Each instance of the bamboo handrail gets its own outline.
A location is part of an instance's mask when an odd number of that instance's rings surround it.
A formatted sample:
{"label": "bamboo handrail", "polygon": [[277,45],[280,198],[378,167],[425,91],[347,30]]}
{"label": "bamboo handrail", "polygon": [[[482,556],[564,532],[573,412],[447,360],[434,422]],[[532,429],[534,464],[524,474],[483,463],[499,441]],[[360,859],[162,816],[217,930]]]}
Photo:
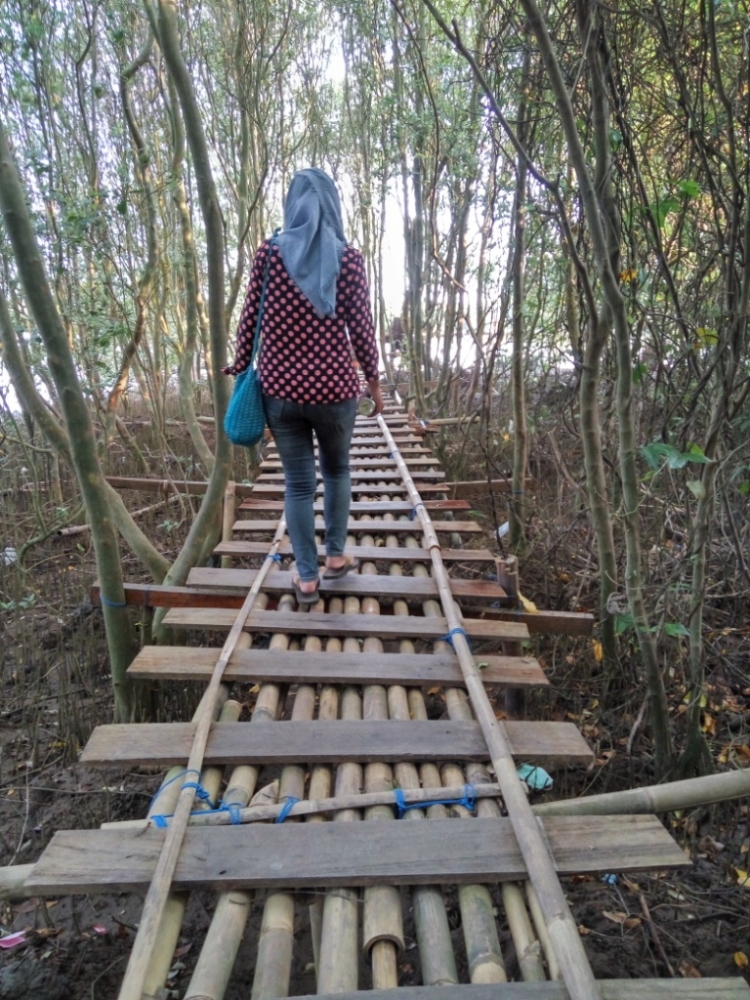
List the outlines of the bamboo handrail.
{"label": "bamboo handrail", "polygon": [[430,551],[434,578],[438,585],[441,603],[475,714],[487,744],[489,753],[529,877],[536,890],[540,905],[571,1000],[602,1000],[602,994],[596,981],[556,872],[554,863],[519,779],[504,728],[498,721],[490,704],[463,629],[462,620],[452,596],[449,579],[440,555],[440,546],[430,518],[385,420],[379,414],[378,422],[395,458],[424,534],[425,546]]}
{"label": "bamboo handrail", "polygon": [[[183,785],[173,818],[167,830],[157,863],[155,872],[145,899],[138,931],[118,995],[119,1000],[141,1000],[145,975],[165,906],[184,837],[190,818],[196,790],[192,782]],[[186,770],[199,776],[213,718],[213,706],[218,695],[222,677],[269,570],[273,564],[273,557],[281,543],[286,527],[283,516],[279,522],[267,556],[224,643],[205,694],[202,714],[198,720]]]}

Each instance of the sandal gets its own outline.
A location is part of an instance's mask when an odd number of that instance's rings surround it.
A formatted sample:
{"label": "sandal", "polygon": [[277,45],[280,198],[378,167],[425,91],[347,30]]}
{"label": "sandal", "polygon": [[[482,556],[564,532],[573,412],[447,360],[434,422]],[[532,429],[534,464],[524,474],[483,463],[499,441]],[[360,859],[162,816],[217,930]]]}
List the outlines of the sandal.
{"label": "sandal", "polygon": [[358,559],[350,557],[342,566],[325,570],[323,576],[323,580],[334,580],[342,578],[350,572],[357,570],[360,564]]}
{"label": "sandal", "polygon": [[296,600],[298,605],[308,610],[320,601],[319,580],[314,590],[308,593],[303,591],[300,586],[300,579],[297,577],[292,579],[292,584],[295,594]]}

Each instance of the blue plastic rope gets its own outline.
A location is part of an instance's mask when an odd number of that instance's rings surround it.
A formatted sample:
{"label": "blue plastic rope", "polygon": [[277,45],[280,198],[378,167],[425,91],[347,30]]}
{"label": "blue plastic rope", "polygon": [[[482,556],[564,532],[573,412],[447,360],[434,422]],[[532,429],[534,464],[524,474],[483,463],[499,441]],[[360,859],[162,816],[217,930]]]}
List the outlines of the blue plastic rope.
{"label": "blue plastic rope", "polygon": [[426,510],[426,507],[424,503],[419,500],[414,506],[412,511],[409,516],[409,520],[414,520],[417,516],[417,508],[421,506],[422,508]]}
{"label": "blue plastic rope", "polygon": [[469,637],[464,628],[460,627],[454,627],[450,632],[443,636],[439,637],[438,641],[444,641],[449,643],[454,648],[453,636],[457,634],[463,635],[471,650],[471,642]]}
{"label": "blue plastic rope", "polygon": [[[195,769],[187,769],[180,772],[170,779],[162,784],[152,798],[149,809],[151,808],[165,789],[174,782],[190,773],[196,774],[200,777],[200,772]],[[198,798],[204,801],[211,802],[210,795],[198,782],[183,782],[183,788],[194,788]],[[168,826],[167,821],[174,814],[154,814],[149,817],[152,822],[159,828],[164,829]],[[208,810],[198,810],[204,812]],[[212,809],[211,811],[220,811]]]}
{"label": "blue plastic rope", "polygon": [[101,604],[111,608],[119,609],[120,608],[127,608],[127,602],[117,602],[108,600],[100,591],[99,597]]}
{"label": "blue plastic rope", "polygon": [[284,805],[275,822],[278,824],[282,823],[286,820],[294,805],[298,803],[300,800],[293,796],[287,796]]}
{"label": "blue plastic rope", "polygon": [[449,806],[456,805],[460,805],[472,812],[474,811],[476,802],[476,795],[475,786],[467,783],[464,787],[464,794],[462,798],[458,799],[437,799],[412,803],[406,803],[403,790],[399,788],[394,790],[394,794],[397,813],[397,818],[401,819],[406,812],[412,809],[419,808],[426,808],[435,805],[444,805]]}
{"label": "blue plastic rope", "polygon": [[211,797],[209,792],[201,786],[200,782],[184,782],[182,788],[191,788],[195,789],[195,797],[203,801],[211,803]]}
{"label": "blue plastic rope", "polygon": [[270,553],[265,557],[275,562],[280,564],[282,561],[282,557],[279,553],[271,554]]}
{"label": "blue plastic rope", "polygon": [[242,821],[240,804],[236,802],[228,803],[222,801],[216,811],[226,812],[229,814],[231,825],[240,825]]}

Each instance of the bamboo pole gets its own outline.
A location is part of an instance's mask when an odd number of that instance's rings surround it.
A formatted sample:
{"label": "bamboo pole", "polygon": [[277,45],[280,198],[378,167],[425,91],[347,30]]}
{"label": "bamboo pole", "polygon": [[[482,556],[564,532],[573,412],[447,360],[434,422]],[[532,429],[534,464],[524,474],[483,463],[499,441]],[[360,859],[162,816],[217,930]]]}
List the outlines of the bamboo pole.
{"label": "bamboo pole", "polygon": [[536,982],[547,981],[542,960],[541,946],[535,934],[525,905],[523,892],[517,883],[505,882],[501,884],[502,897],[509,925],[523,982]]}
{"label": "bamboo pole", "polygon": [[[168,898],[169,891],[195,797],[195,788],[190,782],[182,787],[173,818],[167,830],[150,886],[145,900],[138,931],[119,993],[119,1000],[142,1000],[143,984],[156,936]],[[218,695],[223,674],[267,575],[273,563],[271,558],[279,547],[285,530],[285,522],[283,516],[279,521],[269,552],[224,643],[207,689],[206,702],[197,724],[188,762],[188,771],[196,774],[200,773],[213,716],[213,706]]]}
{"label": "bamboo pole", "polygon": [[[177,943],[189,895],[187,892],[170,892],[155,938],[155,942],[144,978],[143,1000],[150,1000],[163,988]],[[155,815],[170,815],[177,804],[186,775],[185,769],[176,765],[168,771],[159,789],[151,801],[146,820],[142,821],[144,826],[152,825]],[[222,684],[213,707],[214,718],[220,717],[227,705],[228,688]],[[193,716],[194,721],[199,718],[207,701],[204,694]],[[113,824],[102,824],[103,829]]]}
{"label": "bamboo pole", "polygon": [[[254,894],[241,890],[232,890],[221,893],[185,996],[185,1000],[223,1000],[250,912]],[[249,769],[240,767],[233,771],[224,800],[226,804],[245,805],[251,793],[251,776],[246,773]]]}
{"label": "bamboo pole", "polygon": [[[469,962],[471,981],[479,983],[507,982],[497,930],[492,900],[487,886],[479,884],[459,886],[458,894],[465,942]],[[464,692],[458,689],[446,689],[445,696],[449,717],[472,721],[473,717],[467,704],[462,705],[461,699],[465,700]],[[490,780],[486,770],[482,764],[474,764],[467,767],[467,778],[471,784],[483,785]],[[440,616],[442,612],[439,604],[432,599],[422,602],[422,610],[426,617]],[[447,773],[458,782],[465,780],[460,767],[454,766]],[[429,576],[427,568],[421,564],[417,564],[413,571],[416,578]],[[420,714],[426,715],[421,691],[412,693],[412,700],[419,699],[422,703]],[[447,650],[447,643],[436,641],[433,646],[435,653]],[[407,536],[406,546],[416,547],[420,544],[414,536]],[[464,817],[471,815],[464,809],[454,806],[453,811]],[[497,806],[493,802],[494,812],[490,815],[500,815]],[[445,766],[441,777],[445,784]]]}
{"label": "bamboo pole", "polygon": [[[363,916],[363,946],[365,954],[371,960],[373,990],[398,987],[397,957],[405,946],[400,891],[395,886],[378,885],[365,888]],[[365,719],[388,720],[387,689],[381,685],[367,685],[363,692],[363,714]],[[393,771],[390,765],[382,763],[371,763],[365,767],[365,792],[391,791],[393,787]],[[376,805],[367,809],[364,815],[366,821],[394,821],[393,807]],[[368,637],[363,644],[363,652],[383,653],[383,642],[378,638]],[[362,602],[362,613],[380,615],[380,605],[376,598],[365,598]],[[377,575],[375,563],[366,562],[361,569],[362,575]],[[372,536],[364,535],[362,540],[365,545],[375,544]]]}
{"label": "bamboo pole", "polygon": [[[750,768],[731,772],[711,775],[664,784],[574,799],[535,804],[530,808],[536,816],[559,815],[591,815],[646,814],[684,810],[750,796]],[[362,809],[377,805],[392,805],[396,799],[391,791],[369,795],[357,795],[340,798],[313,798],[295,805],[290,815],[309,817],[346,808]],[[274,820],[281,810],[280,806],[247,807],[241,814],[243,823]],[[495,799],[501,796],[500,786],[491,782],[484,784],[471,777],[468,767],[467,773],[479,799]],[[424,802],[436,796],[437,788],[404,790],[405,801],[412,803]],[[229,823],[229,818],[219,815],[194,818],[190,821],[196,825]],[[148,820],[103,823],[101,828],[120,827],[136,828],[148,825]],[[444,789],[443,794],[459,798],[461,789]],[[9,876],[15,886],[21,887],[20,876]],[[182,769],[175,768],[169,774],[179,773]],[[177,785],[175,796],[180,793]]]}
{"label": "bamboo pole", "polygon": [[[324,994],[356,991],[358,984],[358,894],[356,890],[338,889],[327,892],[324,898],[318,971],[318,993]],[[361,765],[351,762],[339,764],[336,774],[336,794],[340,795],[361,792],[363,778]],[[341,701],[341,715],[344,720],[362,719],[361,697],[354,687],[345,687]],[[359,812],[345,809],[334,816],[333,822],[355,822],[361,819]],[[344,613],[356,613],[359,609],[359,600],[349,596],[344,603]],[[359,651],[359,644],[355,638],[345,638],[343,645],[344,651]],[[331,610],[341,603],[331,600]]]}
{"label": "bamboo pole", "polygon": [[[413,913],[423,981],[424,985],[454,985],[459,982],[450,930],[441,886],[413,886],[411,892]],[[418,769],[412,762],[400,762],[395,767],[397,781],[406,798],[421,786],[434,788],[434,773],[425,769],[424,764]],[[412,718],[412,710],[406,688],[393,684],[388,689],[389,714],[392,719],[405,721]],[[414,809],[406,812],[405,821],[422,821],[426,819],[441,819],[447,817],[447,810],[442,805],[431,805],[425,811]],[[398,599],[394,604],[394,614],[409,614],[408,603]],[[409,639],[399,642],[399,652],[414,652],[414,645]],[[402,576],[401,564],[391,563],[389,571],[391,575]],[[398,535],[387,536],[386,545],[399,545]],[[405,539],[408,546],[411,535]]]}
{"label": "bamboo pole", "polygon": [[[222,541],[230,541],[233,537],[233,525],[236,517],[235,510],[235,482],[230,480],[225,489],[223,501],[222,516]],[[232,564],[232,560],[231,556],[223,556],[221,559],[221,568],[231,568]]]}
{"label": "bamboo pole", "polygon": [[495,717],[462,627],[462,619],[451,594],[450,582],[441,558],[439,542],[430,518],[385,421],[378,417],[382,432],[390,445],[423,531],[426,546],[431,552],[433,576],[438,586],[442,606],[476,717],[486,740],[491,760],[528,873],[537,892],[540,905],[571,1000],[602,1000],[602,994],[596,981],[556,872],[554,863],[520,782],[504,728]]}
{"label": "bamboo pole", "polygon": [[[356,889],[340,889],[327,892],[324,897],[319,950],[318,993],[346,993],[357,989],[359,974],[359,958],[357,945],[359,926],[359,894]],[[336,768],[336,795],[359,793],[362,789],[362,765],[347,761]],[[362,700],[356,687],[345,687],[341,696],[341,719],[362,719]],[[351,823],[361,820],[361,814],[352,808],[335,813],[333,823]],[[346,597],[343,603],[343,614],[358,614],[360,607],[357,597]],[[359,642],[351,636],[343,640],[343,652],[359,652]],[[337,614],[342,605],[340,600],[330,600],[329,611]]]}
{"label": "bamboo pole", "polygon": [[[163,990],[177,944],[189,896],[188,892],[176,892],[170,891],[165,908],[155,939],[143,985],[143,1000],[155,1000]],[[218,797],[224,770],[218,767],[207,767],[202,769],[200,777],[200,784],[210,796],[210,801],[198,800],[194,805],[194,811],[203,811],[211,809]],[[220,722],[236,722],[239,718],[241,706],[237,701],[227,700],[222,707],[218,717]],[[152,802],[152,808],[159,804],[158,798]],[[181,782],[178,786],[178,796],[181,789]]]}
{"label": "bamboo pole", "polygon": [[[219,894],[218,902],[186,994],[186,1000],[220,1000],[224,996],[252,905],[253,893],[233,889]],[[232,770],[224,796],[224,802],[242,807],[260,802],[264,807],[268,800],[268,789],[262,789],[252,798],[260,772],[259,766],[241,765]],[[277,721],[281,702],[281,687],[274,684],[265,684],[259,689],[250,725]],[[289,646],[288,636],[278,634],[271,639],[270,649],[286,650]],[[279,600],[279,610],[290,611],[294,606],[294,598],[287,593]],[[251,637],[244,632],[238,640],[236,648],[250,648]],[[229,818],[228,813],[199,813],[192,821],[218,816]],[[260,594],[255,606],[266,608],[268,601],[267,594]],[[278,795],[278,782],[271,797],[275,800]]]}
{"label": "bamboo pole", "polygon": [[[320,961],[320,954],[323,914],[323,896],[317,893],[309,907],[314,964],[316,972],[316,985]],[[330,765],[320,764],[312,768],[309,786],[309,800],[327,797],[329,802],[332,783],[332,773]],[[326,684],[321,690],[318,709],[318,720],[330,722],[338,719],[339,701],[338,687]],[[338,636],[327,639],[326,650],[333,653],[340,651],[342,643]],[[325,821],[322,811],[309,814],[307,821],[320,823]],[[339,802],[333,811],[343,808]]]}
{"label": "bamboo pole", "polygon": [[660,813],[702,806],[742,797],[750,796],[750,768],[617,792],[594,795],[583,798],[545,803],[534,806],[534,812],[538,815],[604,815],[613,814]]}
{"label": "bamboo pole", "polygon": [[[252,1000],[260,1000],[288,995],[291,973],[294,921],[294,895],[290,892],[272,892],[267,897],[264,907],[252,992]],[[288,765],[282,769],[279,787],[279,799],[282,805],[289,796],[299,799],[304,798],[305,768],[298,765]],[[300,685],[297,690],[291,717],[293,721],[309,721],[313,719],[315,706],[315,689],[308,685]],[[305,649],[313,649],[320,644],[309,636],[305,644]]]}
{"label": "bamboo pole", "polygon": [[528,908],[531,915],[533,924],[547,964],[547,972],[549,980],[557,980],[561,979],[561,973],[547,929],[535,889],[530,881],[526,881],[524,885]]}
{"label": "bamboo pole", "polygon": [[[392,809],[397,803],[397,795],[391,788],[376,792],[366,792],[321,799],[311,798],[295,803],[287,813],[285,804],[252,804],[239,810],[237,815],[241,823],[274,822],[284,810],[289,818],[302,818],[308,821],[324,821],[324,814],[348,809],[365,810],[377,807],[388,807]],[[436,798],[454,798],[458,804],[465,795],[465,783],[455,787],[417,787],[410,789],[400,787],[405,803],[416,805],[427,804]],[[214,826],[229,825],[232,821],[227,813],[207,813],[192,815],[190,826]],[[101,829],[143,829],[152,824],[145,820],[107,822],[101,825]],[[499,785],[491,784],[475,788],[475,798],[499,798],[500,792]],[[324,768],[328,765],[315,765],[316,771]]]}

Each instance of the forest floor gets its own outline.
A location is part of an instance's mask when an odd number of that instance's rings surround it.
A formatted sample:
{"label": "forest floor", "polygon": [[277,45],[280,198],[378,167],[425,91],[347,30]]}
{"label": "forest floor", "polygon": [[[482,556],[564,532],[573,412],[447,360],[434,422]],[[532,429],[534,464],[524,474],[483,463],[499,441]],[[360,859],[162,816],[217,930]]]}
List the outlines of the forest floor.
{"label": "forest floor", "polygon": [[[112,705],[101,615],[87,597],[95,571],[88,533],[50,537],[31,547],[21,566],[7,555],[39,532],[40,506],[48,523],[53,519],[52,506],[19,475],[5,494],[0,526],[0,624],[0,865],[35,862],[56,830],[95,827],[107,820],[143,817],[160,777],[142,770],[101,772],[80,767],[76,759],[95,723],[110,721]],[[744,801],[662,818],[686,853],[685,871],[566,880],[565,887],[597,978],[743,975],[750,956],[750,881],[743,887],[750,843],[749,803]],[[27,932],[21,945],[0,950],[0,1000],[99,1000],[115,996],[139,918],[141,897],[127,893],[0,904],[0,934]],[[595,640],[545,636],[533,642],[533,652],[544,664],[552,685],[529,700],[529,716],[577,721],[596,753],[593,766],[555,771],[554,798],[646,785],[653,780],[648,733],[639,719],[645,693],[635,660],[624,663],[619,677],[604,677]],[[534,469],[538,486],[529,523],[531,545],[520,570],[524,594],[543,608],[596,611],[596,589],[592,542],[575,495],[563,498],[557,487],[557,471],[552,461]],[[750,757],[750,678],[747,665],[747,603],[717,609],[709,651],[710,681],[703,723],[719,768],[744,766]],[[183,996],[214,907],[211,893],[192,893],[170,973],[170,996]],[[291,995],[315,992],[306,895],[297,900]],[[191,511],[172,505],[143,516],[142,527],[167,555],[176,553]],[[667,676],[675,742],[679,744],[684,692],[682,675],[685,653],[679,638],[668,638],[660,650]],[[197,703],[198,692],[186,686],[166,685],[159,699],[159,717],[185,719]],[[403,986],[422,983],[408,894],[404,894],[407,946],[398,963]],[[253,974],[255,948],[241,948],[226,999],[247,997]],[[456,891],[445,889],[460,982],[469,981]],[[466,451],[448,441],[441,453],[450,474],[465,475]],[[501,931],[501,942],[510,978],[518,978],[518,966],[508,931]],[[264,893],[257,895],[245,938],[258,940]],[[131,511],[154,503],[153,496],[123,493]],[[144,579],[135,560],[124,551],[123,562],[128,579]],[[481,543],[496,549],[490,506],[486,505],[488,533]],[[658,560],[671,558],[664,538],[655,542]],[[233,692],[250,714],[253,696],[240,690]],[[370,986],[369,971],[362,962],[360,988]],[[442,710],[439,697],[432,697],[431,713],[438,718]],[[503,500],[498,498],[499,519],[505,519]],[[259,784],[275,777],[270,768]],[[118,466],[121,475],[136,471]]]}

